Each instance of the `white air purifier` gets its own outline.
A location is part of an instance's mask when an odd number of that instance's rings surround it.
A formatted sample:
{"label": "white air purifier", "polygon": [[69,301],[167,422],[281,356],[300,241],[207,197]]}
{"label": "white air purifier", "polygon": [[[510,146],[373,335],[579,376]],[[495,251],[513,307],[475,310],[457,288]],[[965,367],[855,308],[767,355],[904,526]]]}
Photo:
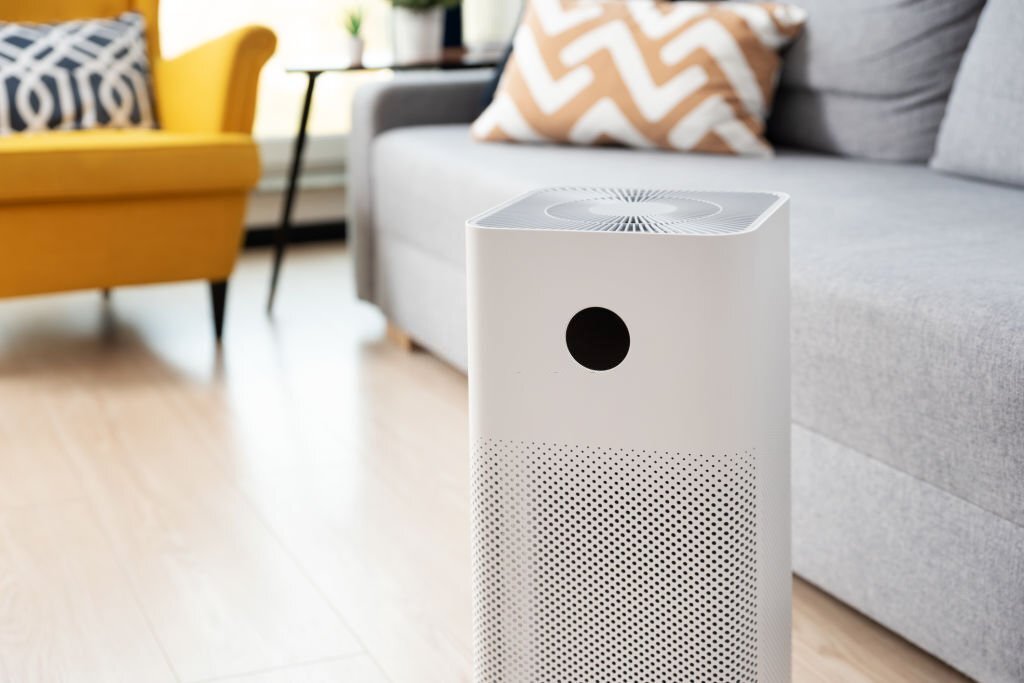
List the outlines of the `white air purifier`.
{"label": "white air purifier", "polygon": [[790,454],[788,197],[779,194],[559,188],[533,192],[470,220],[467,228],[474,597],[474,680],[479,683],[778,682],[790,680],[791,595],[789,465]]}

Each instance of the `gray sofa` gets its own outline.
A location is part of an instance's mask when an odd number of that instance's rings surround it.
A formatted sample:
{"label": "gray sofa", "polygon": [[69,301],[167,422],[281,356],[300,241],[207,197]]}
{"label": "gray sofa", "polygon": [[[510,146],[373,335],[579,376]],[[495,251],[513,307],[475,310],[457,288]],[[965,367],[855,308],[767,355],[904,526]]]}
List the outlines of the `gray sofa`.
{"label": "gray sofa", "polygon": [[535,187],[562,185],[784,191],[792,195],[793,491],[794,566],[797,573],[974,678],[1000,683],[1024,682],[1024,190],[938,173],[922,163],[885,163],[782,148],[775,159],[763,160],[605,148],[479,144],[470,139],[466,125],[477,115],[489,72],[408,75],[361,90],[357,96],[351,152],[350,235],[356,260],[359,293],[424,347],[463,370],[466,363],[464,222],[468,217]]}

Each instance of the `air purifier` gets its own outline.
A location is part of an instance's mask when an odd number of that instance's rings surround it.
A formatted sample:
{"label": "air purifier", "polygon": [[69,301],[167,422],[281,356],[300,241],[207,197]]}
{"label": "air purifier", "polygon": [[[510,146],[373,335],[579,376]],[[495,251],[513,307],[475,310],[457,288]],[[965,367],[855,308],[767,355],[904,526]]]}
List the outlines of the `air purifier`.
{"label": "air purifier", "polygon": [[469,364],[474,608],[474,679],[479,683],[705,682],[742,683],[789,681],[790,666],[789,361],[788,198],[782,194],[561,188],[535,191],[469,220],[467,227]]}

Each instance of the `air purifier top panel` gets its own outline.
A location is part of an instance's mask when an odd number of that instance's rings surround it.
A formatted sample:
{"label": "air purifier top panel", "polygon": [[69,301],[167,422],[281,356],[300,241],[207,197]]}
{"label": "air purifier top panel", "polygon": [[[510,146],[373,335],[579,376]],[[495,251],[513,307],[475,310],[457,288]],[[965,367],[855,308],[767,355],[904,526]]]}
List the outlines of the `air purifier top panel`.
{"label": "air purifier top panel", "polygon": [[783,195],[766,192],[715,192],[589,188],[553,188],[533,191],[470,220],[469,226],[484,228],[530,230],[603,232],[693,235],[725,235],[746,232],[756,227],[760,218],[782,199]]}

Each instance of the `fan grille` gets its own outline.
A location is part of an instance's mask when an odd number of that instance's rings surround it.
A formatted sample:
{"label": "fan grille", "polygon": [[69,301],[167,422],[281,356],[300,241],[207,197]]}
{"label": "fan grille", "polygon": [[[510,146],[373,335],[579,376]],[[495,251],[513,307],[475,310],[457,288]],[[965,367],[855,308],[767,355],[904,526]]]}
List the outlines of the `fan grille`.
{"label": "fan grille", "polygon": [[758,677],[756,460],[752,451],[716,455],[504,441],[483,439],[475,447],[473,465],[475,679],[480,682],[595,683],[700,681],[706,683],[756,683]]}
{"label": "fan grille", "polygon": [[742,192],[688,192],[669,190],[648,190],[573,188],[554,188],[534,192],[488,212],[471,222],[477,226],[487,228],[553,230],[600,232],[706,235],[732,234],[748,230],[760,216],[778,200],[778,196],[770,193]]}

